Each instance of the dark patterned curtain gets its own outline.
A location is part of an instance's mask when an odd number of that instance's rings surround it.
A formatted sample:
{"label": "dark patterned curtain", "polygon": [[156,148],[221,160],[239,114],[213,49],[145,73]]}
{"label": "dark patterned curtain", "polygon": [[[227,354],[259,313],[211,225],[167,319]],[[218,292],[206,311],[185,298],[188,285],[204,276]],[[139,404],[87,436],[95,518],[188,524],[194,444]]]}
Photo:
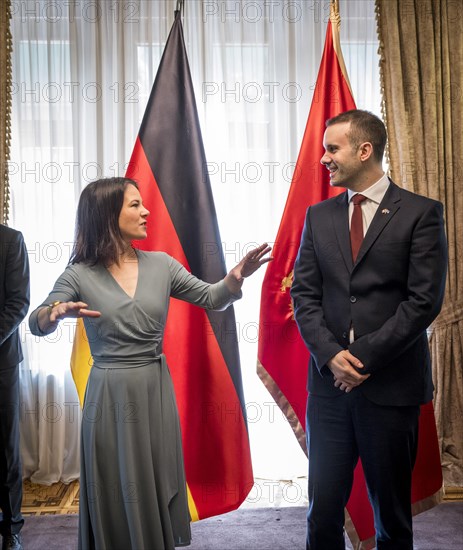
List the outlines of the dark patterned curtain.
{"label": "dark patterned curtain", "polygon": [[414,0],[403,2],[396,0],[376,0],[380,46],[384,115],[388,130],[391,175],[396,182],[405,188],[441,201],[444,205],[449,253],[449,268],[444,306],[441,313],[429,330],[435,389],[434,405],[440,445],[445,490],[463,491],[463,257],[462,253],[463,217],[463,185],[462,181],[463,143],[462,125],[463,117],[463,6],[460,1],[440,0]]}

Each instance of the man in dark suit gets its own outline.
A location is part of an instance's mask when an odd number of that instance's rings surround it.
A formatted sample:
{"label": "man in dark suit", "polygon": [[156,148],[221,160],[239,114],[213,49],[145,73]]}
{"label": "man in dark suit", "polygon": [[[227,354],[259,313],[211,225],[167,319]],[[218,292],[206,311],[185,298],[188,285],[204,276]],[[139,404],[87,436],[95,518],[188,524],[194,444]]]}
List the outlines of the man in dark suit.
{"label": "man in dark suit", "polygon": [[19,442],[19,364],[23,358],[18,329],[27,312],[29,305],[29,270],[27,252],[21,233],[0,224],[0,506],[1,510],[0,523],[0,531],[3,537],[2,550],[20,550],[22,547],[19,533],[24,522],[21,513],[22,491],[22,477]]}
{"label": "man in dark suit", "polygon": [[344,512],[351,490],[355,466],[360,456],[374,514],[378,550],[412,550],[411,477],[417,450],[419,407],[433,398],[433,388],[426,330],[440,311],[444,293],[447,260],[442,203],[403,190],[387,178],[381,167],[386,141],[386,131],[381,119],[365,111],[353,110],[328,120],[324,140],[325,153],[320,161],[330,172],[331,185],[347,188],[345,193],[308,208],[291,291],[297,324],[310,353],[307,417],[307,444],[309,455],[309,499],[307,548],[311,550],[344,550]]}

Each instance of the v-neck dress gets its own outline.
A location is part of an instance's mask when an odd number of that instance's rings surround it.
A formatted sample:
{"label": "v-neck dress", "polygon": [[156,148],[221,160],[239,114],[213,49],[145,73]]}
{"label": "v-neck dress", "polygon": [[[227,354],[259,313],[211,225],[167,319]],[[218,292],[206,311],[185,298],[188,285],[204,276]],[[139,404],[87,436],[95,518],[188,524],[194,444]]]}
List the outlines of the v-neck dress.
{"label": "v-neck dress", "polygon": [[79,535],[79,550],[162,550],[190,544],[190,529],[179,421],[172,381],[162,350],[163,335],[170,295],[208,309],[223,310],[240,297],[230,293],[224,282],[208,284],[191,275],[182,265],[165,253],[137,251],[139,266],[137,287],[133,298],[128,296],[105,267],[80,264],[68,266],[43,304],[30,315],[32,333],[41,335],[37,320],[39,308],[54,301],[83,301],[92,309],[100,311],[102,317],[84,321],[94,362],[87,385],[82,418]]}

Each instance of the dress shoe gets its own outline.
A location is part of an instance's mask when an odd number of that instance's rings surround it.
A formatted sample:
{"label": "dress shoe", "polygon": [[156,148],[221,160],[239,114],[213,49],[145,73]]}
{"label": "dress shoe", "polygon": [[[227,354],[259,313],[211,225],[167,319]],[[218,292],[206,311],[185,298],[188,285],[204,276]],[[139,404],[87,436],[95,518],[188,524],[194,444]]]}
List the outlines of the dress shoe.
{"label": "dress shoe", "polygon": [[9,534],[3,536],[2,550],[23,550],[23,548],[20,534]]}

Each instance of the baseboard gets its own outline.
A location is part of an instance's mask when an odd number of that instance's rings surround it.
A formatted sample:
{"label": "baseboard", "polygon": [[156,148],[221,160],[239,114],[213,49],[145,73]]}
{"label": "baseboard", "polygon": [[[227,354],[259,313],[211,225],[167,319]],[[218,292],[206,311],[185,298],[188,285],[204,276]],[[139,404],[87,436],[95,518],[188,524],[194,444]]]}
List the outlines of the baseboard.
{"label": "baseboard", "polygon": [[444,487],[444,501],[462,501],[463,499],[463,487]]}

